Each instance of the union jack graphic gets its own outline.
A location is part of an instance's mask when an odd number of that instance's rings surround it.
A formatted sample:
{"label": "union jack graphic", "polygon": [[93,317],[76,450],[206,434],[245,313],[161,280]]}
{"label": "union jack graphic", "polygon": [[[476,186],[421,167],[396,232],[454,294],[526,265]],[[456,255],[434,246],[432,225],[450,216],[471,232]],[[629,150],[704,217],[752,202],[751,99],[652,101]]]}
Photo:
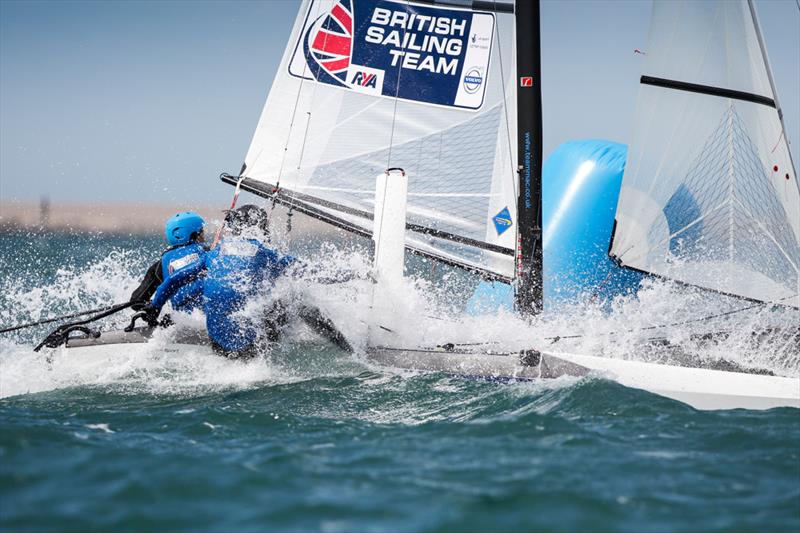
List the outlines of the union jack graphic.
{"label": "union jack graphic", "polygon": [[338,0],[329,13],[322,15],[311,25],[304,39],[304,49],[307,62],[314,76],[317,80],[338,85],[345,85],[352,54],[353,34],[352,0]]}

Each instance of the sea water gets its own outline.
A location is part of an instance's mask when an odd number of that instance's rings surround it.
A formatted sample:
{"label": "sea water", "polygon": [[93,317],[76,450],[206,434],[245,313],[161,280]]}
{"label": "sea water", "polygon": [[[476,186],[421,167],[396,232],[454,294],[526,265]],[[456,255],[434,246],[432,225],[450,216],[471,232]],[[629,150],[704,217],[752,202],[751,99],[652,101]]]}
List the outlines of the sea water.
{"label": "sea water", "polygon": [[[31,351],[51,326],[0,336],[0,528],[5,530],[168,529],[218,530],[424,531],[609,530],[636,531],[697,530],[800,530],[800,409],[698,411],[684,404],[595,377],[505,384],[382,368],[328,346],[300,327],[270,353],[250,362],[231,361],[203,352],[164,353],[157,344],[121,346],[110,358],[83,361],[62,350]],[[161,240],[127,236],[40,234],[0,234],[0,327],[124,301],[161,248]],[[687,304],[653,286],[635,300],[613,303],[613,313],[590,308],[531,330],[502,312],[466,320],[456,340],[484,335],[524,341],[572,331],[583,335],[579,347],[614,356],[621,327],[678,319],[671,309]],[[357,284],[319,290],[308,284],[302,286],[334,318],[354,345],[363,346],[364,301]],[[784,346],[735,344],[718,347],[725,357],[785,375],[798,375],[797,355]],[[451,272],[415,281],[408,295],[411,308],[444,285],[449,296],[469,293],[470,284]],[[446,333],[436,317],[459,305],[452,298],[438,306],[426,306],[414,333],[427,342]],[[358,268],[358,251],[323,248],[322,258]],[[103,327],[124,325],[124,318],[111,318]]]}

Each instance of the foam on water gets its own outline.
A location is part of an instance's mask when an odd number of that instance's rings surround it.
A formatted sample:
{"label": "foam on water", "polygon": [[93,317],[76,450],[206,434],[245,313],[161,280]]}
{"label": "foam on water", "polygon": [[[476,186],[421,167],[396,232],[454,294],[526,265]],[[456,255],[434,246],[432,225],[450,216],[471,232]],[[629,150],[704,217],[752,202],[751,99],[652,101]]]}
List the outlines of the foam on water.
{"label": "foam on water", "polygon": [[112,387],[116,392],[191,395],[199,395],[225,390],[241,389],[265,384],[284,383],[299,379],[283,373],[263,360],[235,361],[219,357],[207,348],[182,345],[180,351],[170,344],[169,332],[161,332],[146,344],[133,344],[110,346],[76,353],[64,348],[36,353],[27,346],[0,344],[4,356],[0,360],[0,398],[71,387],[88,386]]}
{"label": "foam on water", "polygon": [[[59,324],[58,323],[7,334],[0,338],[0,398],[63,388],[82,386],[111,386],[118,390],[175,394],[202,394],[226,388],[241,388],[268,381],[283,381],[293,379],[259,360],[245,362],[228,360],[215,355],[207,348],[182,345],[184,349],[166,351],[174,334],[172,330],[158,331],[150,343],[119,345],[76,354],[64,348],[36,353],[31,349],[40,339]],[[0,279],[0,325],[23,323],[127,301],[147,266],[145,258],[133,251],[114,249],[104,258],[82,266],[58,268],[49,280],[42,282],[35,278],[10,275]],[[125,312],[96,323],[102,329],[119,328],[127,324],[131,313]],[[202,315],[188,316],[175,316],[180,327],[202,327]]]}
{"label": "foam on water", "polygon": [[[798,427],[796,409],[696,411],[687,405],[599,378],[565,378],[502,385],[375,366],[331,348],[302,324],[291,324],[285,342],[259,360],[230,361],[199,348],[174,349],[175,327],[158,332],[150,344],[114,346],[79,354],[62,349],[33,354],[32,348],[52,326],[0,338],[0,465],[0,529],[211,529],[346,530],[653,530],[798,530]],[[463,275],[438,271],[435,283],[413,275],[405,284],[386,339],[405,345],[492,341],[491,347],[545,346],[550,335],[585,335],[553,343],[614,357],[655,358],[632,347],[644,327],[677,321],[728,308],[661,283],[648,286],[637,298],[590,305],[528,324],[505,311],[467,318],[460,311],[473,282]],[[13,289],[1,295],[2,327],[27,319],[72,312],[125,299],[161,246],[154,242],[150,255],[101,251],[82,266],[36,270],[33,278],[0,262],[0,287]],[[330,250],[302,255],[322,268],[298,282],[278,282],[271,296],[322,306],[358,348],[365,346],[370,322],[371,282],[363,278],[328,286],[321,279],[345,268],[366,276],[369,262],[367,254]],[[797,374],[796,355],[745,336],[705,349],[708,356],[751,358],[760,365]],[[732,315],[740,325],[761,326],[794,318],[778,310]],[[669,333],[678,342],[691,343],[692,324]],[[203,316],[176,317],[177,327],[199,327]],[[245,313],[255,316],[271,299],[254,300]],[[47,253],[69,255],[58,240]],[[103,327],[118,327],[126,321],[112,318]],[[740,351],[755,341],[754,354]],[[119,246],[110,236],[102,246]],[[24,302],[26,316],[15,315]],[[29,303],[29,293],[42,299]]]}
{"label": "foam on water", "polygon": [[[305,287],[306,296],[311,295],[356,340],[352,344],[363,346],[371,326],[383,345],[404,347],[434,346],[446,344],[485,345],[487,349],[506,350],[536,348],[643,361],[679,364],[687,363],[687,357],[699,364],[727,362],[788,376],[800,376],[800,329],[800,314],[797,310],[753,304],[657,280],[646,281],[638,294],[618,298],[611,302],[592,301],[527,321],[502,307],[491,313],[471,317],[462,313],[465,280],[463,276],[451,275],[434,282],[418,277],[406,277],[403,286],[395,292],[391,318],[376,324],[371,303],[371,286],[367,281],[334,288],[310,285]],[[671,348],[646,347],[642,342],[655,337]],[[724,331],[711,342],[702,334]],[[360,335],[356,324],[361,324]]]}
{"label": "foam on water", "polygon": [[[407,277],[393,302],[392,323],[376,323],[372,307],[373,292],[368,255],[357,250],[327,244],[305,257],[307,265],[299,278],[281,280],[261,298],[254,298],[242,313],[255,318],[277,298],[289,302],[289,307],[308,303],[319,307],[330,316],[360,354],[375,333],[387,345],[406,347],[434,346],[446,343],[481,344],[492,350],[531,348],[565,350],[577,353],[649,361],[671,362],[669,352],[643,350],[638,343],[644,338],[659,336],[693,353],[700,361],[724,360],[789,376],[800,376],[800,360],[796,337],[773,335],[754,337],[751,332],[760,328],[798,324],[798,312],[758,307],[725,315],[748,305],[659,282],[647,282],[638,295],[607,302],[591,302],[528,322],[503,309],[479,316],[465,316],[461,311],[475,281],[454,271],[438,275],[435,282],[420,275]],[[309,374],[307,353],[296,353],[297,361],[290,361],[294,343],[306,352],[322,342],[303,326],[292,325],[279,355],[272,354],[246,363],[224,359],[203,348],[182,347],[178,352],[168,352],[172,332],[162,330],[148,345],[122,345],[103,350],[99,357],[73,356],[65,349],[35,353],[30,349],[50,328],[36,328],[0,338],[0,397],[78,386],[111,386],[123,390],[186,394],[288,381],[339,372],[350,376],[369,367],[358,353],[348,364],[332,365],[322,362]],[[148,264],[142,254],[114,249],[104,258],[79,267],[58,268],[48,280],[7,275],[0,280],[0,320],[3,325],[23,322],[127,300]],[[729,335],[712,343],[701,343],[692,333],[715,330],[731,331]],[[184,325],[202,328],[202,314],[176,319]],[[102,328],[121,327],[130,314],[105,320]],[[344,272],[355,274],[354,280],[329,285],[326,280],[342,278]],[[545,386],[568,387],[570,382],[554,382]]]}

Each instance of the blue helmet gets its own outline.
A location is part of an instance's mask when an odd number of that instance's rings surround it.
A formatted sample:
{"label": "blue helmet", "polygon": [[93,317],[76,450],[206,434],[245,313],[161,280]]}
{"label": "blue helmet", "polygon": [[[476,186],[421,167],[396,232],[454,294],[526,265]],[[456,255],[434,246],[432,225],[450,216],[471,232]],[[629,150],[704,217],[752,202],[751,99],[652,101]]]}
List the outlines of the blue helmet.
{"label": "blue helmet", "polygon": [[196,213],[188,211],[176,214],[165,223],[165,235],[168,242],[171,246],[186,244],[195,240],[202,231],[204,226],[204,220]]}

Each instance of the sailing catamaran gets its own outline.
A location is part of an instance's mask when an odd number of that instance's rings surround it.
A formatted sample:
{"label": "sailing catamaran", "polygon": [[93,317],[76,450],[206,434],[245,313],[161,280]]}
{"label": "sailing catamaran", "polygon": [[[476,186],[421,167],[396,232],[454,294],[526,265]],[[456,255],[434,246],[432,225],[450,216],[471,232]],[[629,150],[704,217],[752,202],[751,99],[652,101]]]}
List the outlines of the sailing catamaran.
{"label": "sailing catamaran", "polygon": [[[223,181],[375,242],[377,291],[402,269],[403,251],[473,272],[485,279],[513,284],[516,311],[531,316],[543,311],[541,175],[542,153],[539,1],[355,0],[310,0],[303,3],[239,176],[222,175]],[[734,2],[657,2],[641,85],[634,136],[618,206],[610,253],[622,266],[708,290],[768,304],[800,307],[800,193],[752,1]],[[371,337],[370,357],[385,364],[474,376],[526,379],[600,372],[626,385],[642,388],[704,408],[800,406],[800,379],[684,367],[535,350],[501,352],[398,346]]]}
{"label": "sailing catamaran", "polygon": [[[462,269],[486,280],[513,285],[515,311],[524,317],[540,314],[545,306],[543,294],[541,70],[538,1],[480,0],[305,0],[301,5],[291,36],[239,176],[222,175],[223,181],[374,242],[375,278],[368,356],[381,364],[467,376],[521,380],[597,374],[705,409],[800,407],[800,378],[687,367],[535,349],[496,351],[441,342],[437,347],[405,346],[391,336],[392,301],[402,283],[405,252]],[[620,194],[609,254],[624,268],[766,305],[800,308],[800,192],[756,16],[751,0],[708,2],[663,2],[655,5],[631,148]],[[114,351],[113,343],[146,342],[153,331],[131,328],[129,332],[95,333],[67,340],[67,349],[103,356]],[[203,338],[174,338],[172,350],[203,345]]]}

